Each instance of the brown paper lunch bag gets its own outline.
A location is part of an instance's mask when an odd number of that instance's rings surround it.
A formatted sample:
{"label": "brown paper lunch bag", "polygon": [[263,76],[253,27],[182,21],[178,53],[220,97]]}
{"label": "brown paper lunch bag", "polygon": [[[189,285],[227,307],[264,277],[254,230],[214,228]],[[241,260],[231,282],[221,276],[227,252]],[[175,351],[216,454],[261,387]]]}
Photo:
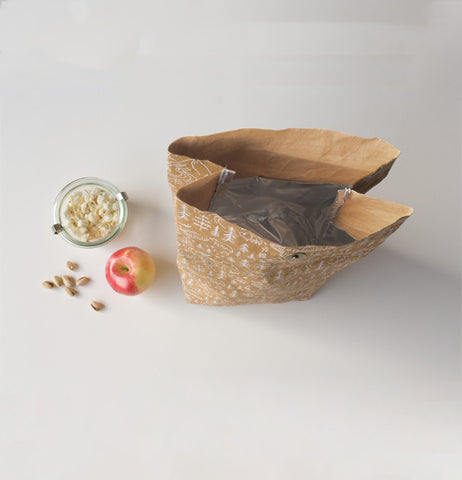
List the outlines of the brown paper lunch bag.
{"label": "brown paper lunch bag", "polygon": [[[168,161],[168,179],[173,195],[177,237],[177,263],[187,302],[211,305],[231,305],[257,303],[274,303],[308,299],[333,275],[370,253],[400,226],[414,212],[410,207],[363,195],[386,176],[400,152],[390,144],[378,138],[363,138],[326,129],[290,129],[281,130],[243,129],[211,135],[179,138],[169,146]],[[235,178],[255,176],[312,183],[333,183],[352,186],[352,192],[338,212],[333,224],[345,230],[355,238],[354,242],[341,246],[318,246],[286,247],[272,242],[225,220],[217,214],[207,211],[221,172],[225,167],[236,172]]]}

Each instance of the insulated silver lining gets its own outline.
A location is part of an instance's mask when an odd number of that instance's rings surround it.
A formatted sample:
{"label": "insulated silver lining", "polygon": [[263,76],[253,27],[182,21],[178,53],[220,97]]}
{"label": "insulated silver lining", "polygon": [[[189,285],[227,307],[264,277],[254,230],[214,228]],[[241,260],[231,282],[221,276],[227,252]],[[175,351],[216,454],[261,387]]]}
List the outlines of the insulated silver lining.
{"label": "insulated silver lining", "polygon": [[208,210],[219,215],[229,222],[236,224],[266,239],[284,246],[326,245],[337,246],[353,242],[356,239],[332,223],[344,199],[350,190],[349,186],[333,184],[312,184],[259,177],[232,179],[234,172],[226,169],[220,178]]}

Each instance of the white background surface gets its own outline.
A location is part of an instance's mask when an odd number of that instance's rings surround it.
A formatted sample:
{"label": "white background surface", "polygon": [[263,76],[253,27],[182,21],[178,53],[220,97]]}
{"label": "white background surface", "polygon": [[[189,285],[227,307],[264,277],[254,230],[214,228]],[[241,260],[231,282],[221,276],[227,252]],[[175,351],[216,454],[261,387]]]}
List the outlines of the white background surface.
{"label": "white background surface", "polygon": [[[0,3],[1,226],[1,379],[0,476],[1,480],[164,479],[456,480],[462,478],[462,393],[460,373],[460,209],[462,4],[456,1],[405,0],[375,1],[240,0],[225,2],[175,0],[171,2],[104,0],[10,0]],[[166,146],[179,136],[210,133],[243,127],[284,128],[291,126],[331,128],[366,137],[380,136],[403,151],[388,178],[369,194],[415,207],[415,214],[377,251],[334,277],[309,302],[225,308],[186,305],[175,265],[175,235],[171,200],[166,179]],[[53,199],[61,187],[75,178],[92,175],[104,177],[130,194],[130,217],[123,235],[107,246],[86,252],[50,235]],[[104,262],[114,250],[132,244],[150,251],[158,266],[158,280],[146,294],[133,298],[118,296],[104,283]],[[75,260],[93,281],[79,298],[68,298],[59,291],[43,291],[39,282],[64,271],[65,260]],[[87,306],[93,297],[107,302],[107,311],[97,314]]]}

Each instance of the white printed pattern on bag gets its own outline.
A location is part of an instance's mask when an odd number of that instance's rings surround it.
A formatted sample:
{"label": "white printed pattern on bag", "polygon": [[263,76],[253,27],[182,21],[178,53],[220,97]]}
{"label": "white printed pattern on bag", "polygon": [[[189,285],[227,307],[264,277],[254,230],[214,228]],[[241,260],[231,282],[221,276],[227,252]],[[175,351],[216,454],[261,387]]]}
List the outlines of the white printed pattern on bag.
{"label": "white printed pattern on bag", "polygon": [[[405,218],[361,240],[340,247],[323,246],[285,247],[261,238],[249,231],[228,222],[214,213],[202,211],[181,201],[176,195],[176,191],[183,186],[223,169],[219,166],[210,162],[169,154],[169,181],[173,194],[176,212],[177,246],[178,251],[177,262],[183,284],[185,296],[188,302],[215,305],[226,305],[277,302],[309,299],[331,276],[365,256],[376,248],[404,222]],[[296,259],[290,257],[296,253],[307,254]]]}

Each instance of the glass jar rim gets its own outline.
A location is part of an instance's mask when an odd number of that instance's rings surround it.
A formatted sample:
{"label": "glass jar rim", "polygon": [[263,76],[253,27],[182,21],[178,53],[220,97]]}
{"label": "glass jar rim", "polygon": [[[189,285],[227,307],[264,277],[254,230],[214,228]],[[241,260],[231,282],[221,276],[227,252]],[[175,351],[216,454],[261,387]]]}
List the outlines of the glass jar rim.
{"label": "glass jar rim", "polygon": [[[81,177],[65,185],[56,196],[53,207],[53,218],[54,224],[52,227],[53,232],[62,236],[65,241],[76,246],[84,248],[92,248],[100,246],[107,243],[117,237],[124,227],[128,216],[127,197],[126,193],[121,191],[113,184],[105,180],[98,177]],[[86,185],[95,185],[101,187],[114,196],[118,203],[120,214],[119,221],[116,227],[110,234],[100,239],[93,242],[84,242],[77,239],[68,233],[62,225],[61,218],[61,206],[63,201],[72,190]]]}

